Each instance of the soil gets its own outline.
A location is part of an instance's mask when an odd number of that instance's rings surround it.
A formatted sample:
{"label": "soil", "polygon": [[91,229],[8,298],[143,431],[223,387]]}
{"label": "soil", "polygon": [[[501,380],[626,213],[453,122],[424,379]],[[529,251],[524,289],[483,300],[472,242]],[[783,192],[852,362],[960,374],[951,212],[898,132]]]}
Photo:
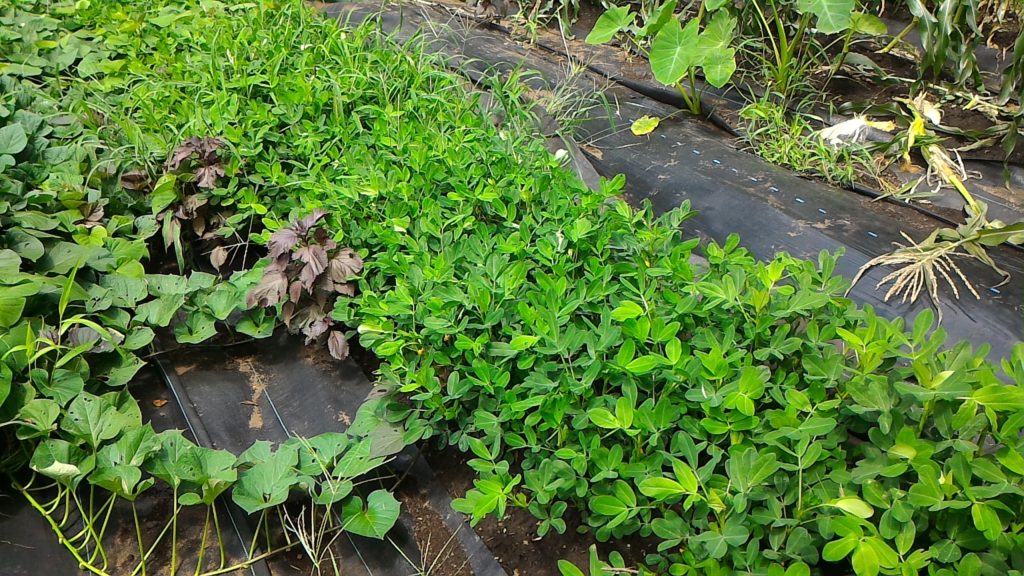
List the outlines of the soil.
{"label": "soil", "polygon": [[[582,521],[579,516],[571,507],[565,514],[567,528],[563,535],[553,531],[539,539],[536,534],[538,521],[526,509],[510,507],[504,520],[499,520],[489,517],[473,528],[510,576],[560,576],[556,561],[564,558],[585,570],[588,565],[590,546],[596,545],[599,555],[604,559],[613,550],[622,555],[628,567],[642,563],[647,554],[655,552],[657,544],[654,540],[632,537],[618,539],[614,544],[597,542],[590,533],[577,533]],[[439,480],[453,498],[462,496],[472,487],[476,474],[466,464],[468,457],[453,447],[442,450],[425,451],[424,456]]]}
{"label": "soil", "polygon": [[422,555],[420,562],[422,571],[432,576],[474,576],[467,556],[452,532],[447,527],[439,513],[434,508],[425,490],[416,485],[415,478],[407,477],[398,488],[396,496],[402,504],[403,514],[406,518],[412,519],[412,529],[416,544]]}

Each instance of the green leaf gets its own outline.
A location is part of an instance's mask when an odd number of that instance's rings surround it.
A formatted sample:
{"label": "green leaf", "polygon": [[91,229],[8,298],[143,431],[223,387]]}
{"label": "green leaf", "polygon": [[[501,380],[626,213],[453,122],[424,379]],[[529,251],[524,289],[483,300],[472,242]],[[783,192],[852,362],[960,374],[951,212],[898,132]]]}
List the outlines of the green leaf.
{"label": "green leaf", "polygon": [[104,399],[88,393],[83,393],[74,399],[69,406],[67,413],[61,420],[60,427],[67,432],[79,438],[95,449],[103,442],[115,438],[123,430],[128,423],[124,417],[109,403]]}
{"label": "green leaf", "polygon": [[872,36],[881,36],[886,34],[888,30],[885,24],[881,19],[874,15],[861,12],[853,12],[851,15],[850,27],[856,32],[862,34]]}
{"label": "green leaf", "polygon": [[37,446],[30,461],[30,467],[35,471],[55,480],[65,486],[73,486],[92,470],[92,457],[87,457],[84,451],[64,440],[56,439],[46,439]]}
{"label": "green leaf", "polygon": [[833,34],[845,30],[850,27],[852,15],[855,7],[855,0],[798,0],[797,7],[801,12],[814,14],[817,18],[816,29],[823,34]]}
{"label": "green leaf", "polygon": [[150,195],[151,214],[156,215],[178,200],[178,194],[176,186],[176,175],[168,173],[162,176],[155,184],[152,192]]}
{"label": "green leaf", "polygon": [[0,298],[0,327],[5,328],[11,327],[21,319],[27,300],[24,298]]}
{"label": "green leaf", "polygon": [[594,408],[587,413],[590,420],[598,427],[608,429],[618,429],[622,427],[618,419],[608,410],[604,408]]}
{"label": "green leaf", "polygon": [[1015,411],[1024,410],[1024,388],[1014,385],[994,384],[990,384],[975,391],[972,396],[973,400],[986,407],[999,411]]}
{"label": "green leaf", "polygon": [[988,540],[993,541],[997,540],[1003,531],[1003,526],[998,514],[993,507],[984,502],[975,502],[971,508],[971,514],[975,528],[982,532]]}
{"label": "green leaf", "polygon": [[857,517],[864,519],[870,518],[874,514],[874,509],[866,502],[856,497],[843,497],[832,502],[831,505]]}
{"label": "green leaf", "polygon": [[603,44],[608,42],[619,32],[627,28],[633,21],[636,13],[632,13],[629,6],[614,6],[605,11],[598,19],[592,30],[585,39],[586,44]]}
{"label": "green leaf", "polygon": [[645,355],[637,358],[628,363],[625,367],[626,370],[633,374],[645,374],[659,366],[663,363],[660,356],[652,355]]}
{"label": "green leaf", "polygon": [[636,318],[643,314],[644,312],[643,308],[631,301],[626,301],[613,310],[611,314],[612,318],[617,321],[623,321]]}
{"label": "green leaf", "polygon": [[528,349],[536,343],[539,338],[540,337],[528,335],[517,335],[511,340],[509,344],[512,349],[518,351],[522,351]]}
{"label": "green leaf", "polygon": [[876,576],[879,572],[880,568],[879,559],[874,549],[868,546],[862,544],[856,547],[851,557],[851,564],[857,576]]}
{"label": "green leaf", "polygon": [[824,547],[822,551],[822,558],[827,561],[832,562],[837,562],[841,560],[851,553],[859,545],[859,539],[850,537],[828,542]]}
{"label": "green leaf", "polygon": [[701,59],[697,48],[699,22],[695,19],[691,20],[684,29],[678,19],[674,18],[659,31],[652,44],[649,58],[653,74],[660,83],[670,86],[677,84],[694,66],[700,63]]}
{"label": "green leaf", "polygon": [[19,153],[27,147],[28,138],[24,128],[20,123],[16,122],[0,128],[0,154],[5,154],[14,155]]}
{"label": "green leaf", "polygon": [[607,516],[616,516],[629,510],[628,506],[617,498],[610,495],[602,495],[592,498],[589,502],[589,507],[591,511],[597,514]]}
{"label": "green leaf", "polygon": [[649,478],[642,481],[638,487],[639,491],[646,496],[659,500],[665,500],[694,493],[694,490],[689,490],[677,481],[667,478]]}
{"label": "green leaf", "polygon": [[400,512],[400,504],[388,490],[378,489],[368,495],[364,509],[362,498],[354,497],[343,506],[342,512],[344,529],[351,533],[362,536],[379,539],[383,539],[396,522]]}
{"label": "green leaf", "polygon": [[559,570],[560,576],[586,576],[583,571],[567,560],[561,559],[556,562]]}
{"label": "green leaf", "polygon": [[287,499],[291,487],[299,481],[294,467],[297,463],[297,451],[280,449],[242,473],[232,491],[232,500],[249,514],[284,503]]}
{"label": "green leaf", "polygon": [[12,250],[8,249],[0,249],[0,283],[6,283],[14,275],[20,273],[21,260],[20,256]]}

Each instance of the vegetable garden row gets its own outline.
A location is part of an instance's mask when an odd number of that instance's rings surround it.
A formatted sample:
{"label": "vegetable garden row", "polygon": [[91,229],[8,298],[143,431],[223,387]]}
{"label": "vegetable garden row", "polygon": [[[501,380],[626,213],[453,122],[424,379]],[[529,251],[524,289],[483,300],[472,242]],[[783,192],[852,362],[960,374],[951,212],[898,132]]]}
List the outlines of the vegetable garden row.
{"label": "vegetable garden row", "polygon": [[[610,549],[631,536],[656,542],[657,552],[629,570],[660,574],[1015,574],[1024,568],[1023,345],[998,363],[967,343],[950,342],[927,311],[911,320],[888,320],[844,297],[850,282],[833,274],[837,257],[823,252],[816,263],[782,254],[762,262],[743,249],[741,239],[702,244],[687,235],[688,204],[659,217],[621,200],[622,177],[590,190],[545,149],[519,87],[493,80],[487,87],[504,112],[496,124],[464,79],[414,43],[398,45],[373,22],[342,28],[295,0],[222,3],[215,0],[17,1],[0,9],[0,400],[4,466],[14,493],[30,501],[85,570],[107,575],[111,551],[102,546],[116,507],[128,507],[138,546],[136,574],[180,571],[177,519],[186,507],[204,517],[194,574],[220,574],[252,565],[254,553],[236,559],[224,550],[219,505],[229,501],[252,516],[263,554],[280,552],[289,497],[305,499],[322,531],[385,538],[402,505],[387,489],[363,490],[362,480],[406,445],[431,442],[460,449],[479,478],[453,505],[475,522],[519,506],[534,514],[539,537],[564,530],[570,513]],[[255,446],[241,454],[194,445],[176,431],[153,431],[126,386],[161,347],[269,337],[280,324],[341,360],[352,348],[372,353],[386,400],[365,405],[346,431]],[[155,539],[143,537],[135,502],[153,489],[171,492],[172,514]],[[621,571],[597,561],[592,573]],[[588,569],[561,562],[564,575]]]}

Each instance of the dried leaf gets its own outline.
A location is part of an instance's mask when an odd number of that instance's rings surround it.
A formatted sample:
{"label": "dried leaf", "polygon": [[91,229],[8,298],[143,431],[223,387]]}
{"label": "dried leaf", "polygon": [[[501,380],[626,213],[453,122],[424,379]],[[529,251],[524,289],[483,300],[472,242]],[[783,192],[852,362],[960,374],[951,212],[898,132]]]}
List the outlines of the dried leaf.
{"label": "dried leaf", "polygon": [[343,360],[347,358],[349,354],[349,346],[344,334],[340,331],[332,331],[328,339],[328,348],[331,356],[339,360]]}
{"label": "dried leaf", "polygon": [[208,189],[216,188],[217,184],[219,178],[224,176],[225,172],[223,168],[220,164],[211,164],[200,168],[196,171],[197,181],[197,186],[201,188]]}
{"label": "dried leaf", "polygon": [[331,259],[330,266],[331,279],[336,283],[343,283],[362,271],[364,263],[360,256],[350,248],[344,248]]}
{"label": "dried leaf", "polygon": [[293,247],[299,242],[299,236],[292,228],[281,228],[272,234],[268,242],[269,256],[272,259],[276,259],[280,256],[290,252]]}
{"label": "dried leaf", "polygon": [[286,276],[283,272],[273,271],[269,271],[264,274],[259,283],[248,293],[246,300],[247,306],[251,308],[255,305],[266,307],[275,305],[281,301],[288,287],[288,280]]}
{"label": "dried leaf", "polygon": [[168,400],[162,399],[156,399],[151,402],[154,407],[159,408],[160,408],[168,404]]}
{"label": "dried leaf", "polygon": [[210,261],[215,270],[220,271],[220,269],[226,261],[228,256],[228,250],[223,246],[218,246],[212,250],[210,254]]}

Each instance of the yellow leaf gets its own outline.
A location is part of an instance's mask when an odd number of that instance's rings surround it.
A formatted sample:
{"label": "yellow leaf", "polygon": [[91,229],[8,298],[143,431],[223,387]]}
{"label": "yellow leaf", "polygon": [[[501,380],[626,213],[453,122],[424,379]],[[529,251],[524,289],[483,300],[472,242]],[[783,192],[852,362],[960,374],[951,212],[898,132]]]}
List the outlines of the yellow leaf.
{"label": "yellow leaf", "polygon": [[660,120],[656,117],[648,116],[644,116],[632,122],[631,131],[634,135],[639,136],[646,135],[650,133],[658,127]]}

